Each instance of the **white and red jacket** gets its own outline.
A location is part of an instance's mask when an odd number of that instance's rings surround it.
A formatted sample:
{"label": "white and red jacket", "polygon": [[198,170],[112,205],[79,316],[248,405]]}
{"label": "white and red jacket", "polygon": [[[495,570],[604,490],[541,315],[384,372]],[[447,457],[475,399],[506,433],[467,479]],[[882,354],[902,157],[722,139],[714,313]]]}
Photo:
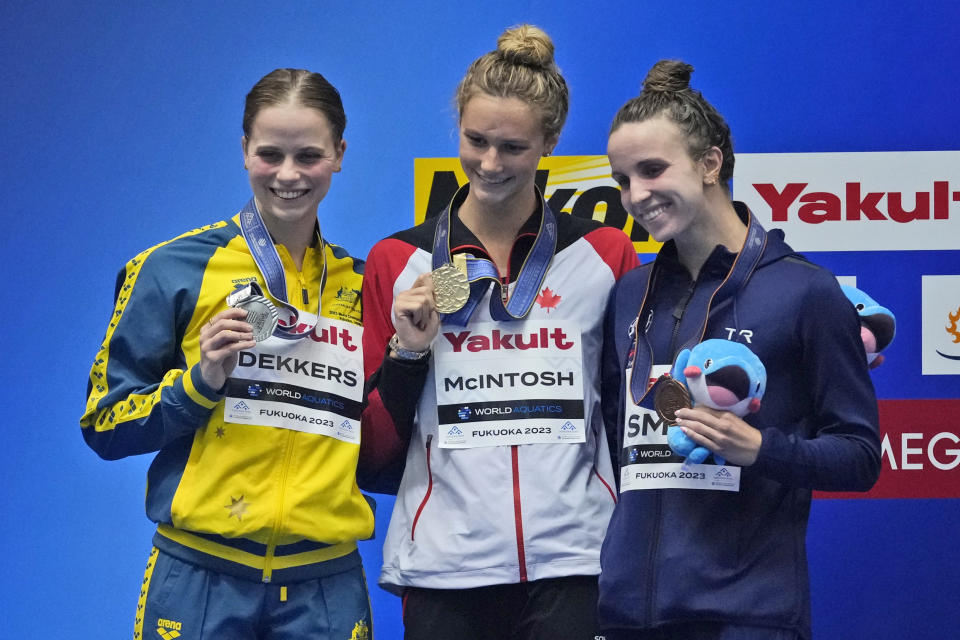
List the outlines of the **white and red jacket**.
{"label": "white and red jacket", "polygon": [[[415,363],[384,357],[388,341],[394,332],[391,310],[395,295],[411,287],[417,275],[430,271],[436,218],[376,243],[368,257],[363,288],[365,372],[369,380],[361,453],[360,480],[373,490],[398,492],[384,546],[380,586],[399,594],[407,586],[444,589],[461,589],[575,575],[599,575],[599,551],[616,499],[615,482],[600,409],[599,375],[604,312],[610,290],[619,277],[637,264],[637,256],[627,236],[620,230],[562,213],[557,215],[558,246],[527,320],[559,320],[578,324],[581,331],[586,442],[574,444],[520,444],[460,449],[439,448],[437,406],[432,357]],[[521,230],[512,250],[510,272],[501,279],[511,287],[539,229],[542,210],[536,211]],[[477,257],[488,257],[480,242],[455,214],[451,218],[451,253],[467,252]],[[479,323],[490,323],[489,288],[466,328],[443,325],[439,331],[464,331]],[[403,474],[398,489],[389,482]],[[521,324],[503,323],[505,329]],[[450,206],[458,209],[459,197]]]}

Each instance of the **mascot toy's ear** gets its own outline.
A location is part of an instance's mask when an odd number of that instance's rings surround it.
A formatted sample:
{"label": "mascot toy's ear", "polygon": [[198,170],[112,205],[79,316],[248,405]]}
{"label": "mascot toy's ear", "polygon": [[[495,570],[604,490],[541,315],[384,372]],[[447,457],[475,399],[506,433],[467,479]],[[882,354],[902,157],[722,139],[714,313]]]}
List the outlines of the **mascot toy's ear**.
{"label": "mascot toy's ear", "polygon": [[687,381],[684,372],[691,353],[691,349],[683,349],[677,357],[674,363],[671,373],[672,377],[682,384],[687,385]]}
{"label": "mascot toy's ear", "polygon": [[879,366],[884,360],[882,353],[890,344],[895,336],[896,326],[895,317],[891,311],[880,305],[863,291],[855,287],[847,285],[841,285],[841,289],[853,305],[859,316],[861,328],[861,338],[863,342],[869,368],[873,369]]}

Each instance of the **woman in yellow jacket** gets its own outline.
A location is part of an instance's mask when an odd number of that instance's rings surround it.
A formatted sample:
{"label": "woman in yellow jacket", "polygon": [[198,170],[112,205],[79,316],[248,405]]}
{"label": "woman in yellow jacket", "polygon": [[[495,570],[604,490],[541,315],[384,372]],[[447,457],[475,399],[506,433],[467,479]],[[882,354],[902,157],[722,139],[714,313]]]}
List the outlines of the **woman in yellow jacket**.
{"label": "woman in yellow jacket", "polygon": [[342,136],[346,120],[339,93],[322,75],[303,70],[277,69],[260,80],[246,97],[242,145],[254,198],[235,216],[166,241],[135,256],[118,275],[115,309],[91,371],[87,407],[81,422],[84,438],[106,460],[155,451],[147,478],[146,515],[158,525],[137,611],[135,637],[221,638],[367,638],[370,625],[369,601],[356,541],[373,535],[373,513],[355,481],[363,384],[359,300],[363,263],[322,238],[316,212],[341,164],[346,146]]}

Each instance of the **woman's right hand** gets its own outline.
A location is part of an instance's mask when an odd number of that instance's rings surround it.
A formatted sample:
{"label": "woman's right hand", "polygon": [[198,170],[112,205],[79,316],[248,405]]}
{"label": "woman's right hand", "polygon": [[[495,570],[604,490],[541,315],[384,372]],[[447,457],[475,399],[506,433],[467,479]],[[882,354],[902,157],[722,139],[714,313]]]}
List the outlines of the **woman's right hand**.
{"label": "woman's right hand", "polygon": [[244,321],[248,311],[244,309],[230,307],[217,314],[201,327],[199,342],[201,354],[200,367],[201,375],[205,383],[215,390],[221,389],[237,364],[239,351],[252,348],[257,344],[253,337],[251,325]]}
{"label": "woman's right hand", "polygon": [[424,351],[428,349],[438,332],[440,321],[435,302],[432,277],[429,272],[419,275],[411,288],[398,294],[395,298],[393,306],[394,323],[400,347],[413,351]]}

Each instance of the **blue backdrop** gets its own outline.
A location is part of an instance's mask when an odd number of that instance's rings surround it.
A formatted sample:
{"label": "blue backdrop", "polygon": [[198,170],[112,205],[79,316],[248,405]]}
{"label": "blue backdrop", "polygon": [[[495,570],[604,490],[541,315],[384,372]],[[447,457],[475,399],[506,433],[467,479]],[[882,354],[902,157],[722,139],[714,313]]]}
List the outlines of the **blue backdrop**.
{"label": "blue backdrop", "polygon": [[[4,439],[0,537],[0,638],[128,638],[153,528],[142,513],[147,456],[107,464],[85,447],[78,428],[88,372],[111,310],[116,269],[140,250],[184,231],[232,215],[250,196],[240,150],[242,98],[258,77],[279,66],[320,70],[341,90],[348,116],[346,157],[320,212],[324,234],[361,256],[380,238],[413,222],[413,158],[456,155],[453,91],[471,59],[491,49],[505,26],[531,21],[549,32],[572,93],[571,112],[557,155],[603,154],[610,120],[653,62],[662,57],[681,57],[696,66],[693,81],[729,120],[739,152],[960,150],[958,6],[954,0],[919,3],[823,1],[801,2],[568,2],[490,0],[481,6],[447,2],[155,2],[91,0],[77,3],[7,0],[0,7],[3,168],[2,318]],[[956,500],[818,500],[813,507],[810,535],[815,634],[820,638],[943,638],[958,629],[960,501]],[[399,600],[372,586],[376,638],[400,638]],[[819,254],[814,257],[842,275],[862,271],[861,258],[890,269],[889,256]],[[381,497],[377,539],[362,545],[371,584],[378,572],[380,543],[393,501]],[[882,397],[903,397],[891,364],[877,384]],[[956,252],[945,252],[952,265],[910,266],[919,273],[960,273]],[[939,377],[932,397],[956,397],[956,376]]]}

